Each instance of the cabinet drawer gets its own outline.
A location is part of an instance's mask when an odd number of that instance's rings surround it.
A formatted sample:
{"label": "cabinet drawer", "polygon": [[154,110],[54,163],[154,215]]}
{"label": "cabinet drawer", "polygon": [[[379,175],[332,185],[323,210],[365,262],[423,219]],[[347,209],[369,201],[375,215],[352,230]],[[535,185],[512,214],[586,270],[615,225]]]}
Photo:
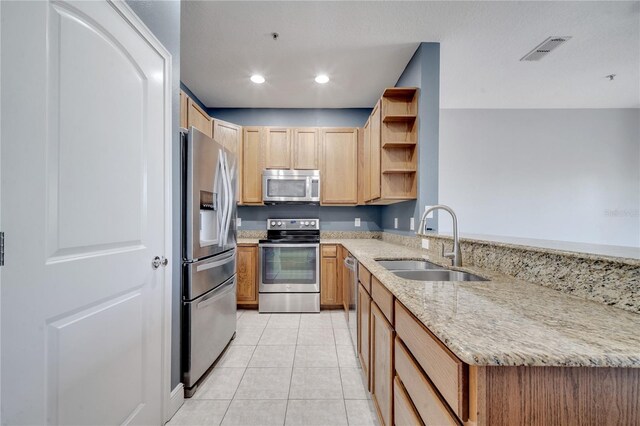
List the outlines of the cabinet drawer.
{"label": "cabinet drawer", "polygon": [[422,426],[424,423],[419,416],[412,404],[411,401],[397,376],[394,380],[394,426]]}
{"label": "cabinet drawer", "polygon": [[335,245],[321,245],[322,255],[322,257],[336,257],[337,255],[337,246]]}
{"label": "cabinet drawer", "polygon": [[397,334],[423,370],[453,411],[462,421],[466,421],[468,416],[468,392],[467,388],[468,378],[468,366],[460,360],[407,311],[403,304],[395,301],[395,327]]}
{"label": "cabinet drawer", "polygon": [[400,339],[396,338],[395,343],[395,370],[412,402],[415,406],[421,418],[424,419],[427,425],[458,425],[460,424],[456,417],[451,413],[446,405],[415,362]]}
{"label": "cabinet drawer", "polygon": [[376,303],[387,319],[393,326],[394,322],[394,317],[393,313],[394,307],[394,298],[392,294],[382,285],[376,277],[372,277],[371,292],[372,298]]}
{"label": "cabinet drawer", "polygon": [[371,294],[371,274],[362,264],[358,264],[358,275],[359,281],[363,286],[368,293]]}

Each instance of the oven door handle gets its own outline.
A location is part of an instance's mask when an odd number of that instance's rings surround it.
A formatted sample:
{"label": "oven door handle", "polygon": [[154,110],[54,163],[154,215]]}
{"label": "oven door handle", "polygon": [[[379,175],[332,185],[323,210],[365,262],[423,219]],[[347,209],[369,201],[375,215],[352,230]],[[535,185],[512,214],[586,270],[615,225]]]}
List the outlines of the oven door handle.
{"label": "oven door handle", "polygon": [[270,243],[259,243],[259,247],[262,248],[279,248],[277,247],[284,248],[294,247],[301,248],[318,248],[319,250],[319,243],[302,244]]}

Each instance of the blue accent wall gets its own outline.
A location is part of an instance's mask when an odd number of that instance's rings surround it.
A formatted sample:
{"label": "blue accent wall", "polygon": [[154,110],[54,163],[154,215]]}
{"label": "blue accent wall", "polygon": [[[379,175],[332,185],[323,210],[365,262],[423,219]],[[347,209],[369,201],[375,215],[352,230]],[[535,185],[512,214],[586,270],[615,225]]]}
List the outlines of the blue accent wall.
{"label": "blue accent wall", "polygon": [[[320,218],[321,230],[364,231],[381,231],[380,225],[382,208],[378,206],[346,206],[342,207],[295,205],[277,205],[275,206],[247,206],[238,208],[238,217],[242,219],[242,224],[239,230],[259,230],[266,229],[266,221],[270,218]],[[209,116],[245,126],[322,127],[362,127],[370,115],[371,109],[365,108],[323,109],[258,108],[208,108]],[[361,227],[354,227],[354,218],[361,218]]]}
{"label": "blue accent wall", "polygon": [[207,111],[208,108],[205,105],[181,80],[180,82],[180,88],[197,104],[204,110]]}
{"label": "blue accent wall", "polygon": [[137,0],[127,0],[126,2],[136,14],[145,24],[172,55],[172,132],[173,136],[172,157],[172,195],[173,199],[172,218],[172,240],[173,248],[170,257],[172,264],[172,307],[171,352],[171,390],[181,382],[180,347],[181,324],[180,320],[181,310],[181,265],[180,186],[180,143],[179,126],[180,106],[179,99],[180,77],[180,0],[161,1]]}
{"label": "blue accent wall", "polygon": [[231,108],[208,108],[209,116],[244,126],[275,126],[292,127],[296,126],[303,127],[363,127],[371,112],[371,108],[316,109],[312,108]]}
{"label": "blue accent wall", "polygon": [[[440,75],[440,43],[421,43],[398,80],[395,86],[420,87],[419,109],[418,162],[418,171],[417,200],[384,206],[381,213],[381,227],[386,231],[405,234],[413,233],[410,229],[410,218],[414,216],[416,231],[419,225],[420,217],[425,205],[433,205],[438,203],[438,170],[439,148],[439,97]],[[427,226],[437,230],[437,215],[432,219],[428,219]],[[394,220],[398,217],[398,229],[394,229]]]}

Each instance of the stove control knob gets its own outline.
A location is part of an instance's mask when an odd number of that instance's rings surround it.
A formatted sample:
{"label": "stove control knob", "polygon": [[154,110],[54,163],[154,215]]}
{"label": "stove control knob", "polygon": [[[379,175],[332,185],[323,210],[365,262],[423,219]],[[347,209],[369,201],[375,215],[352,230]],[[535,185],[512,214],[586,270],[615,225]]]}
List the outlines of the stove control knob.
{"label": "stove control knob", "polygon": [[306,222],[303,222],[304,227],[305,226],[309,226],[309,222],[308,221],[304,221]]}
{"label": "stove control knob", "polygon": [[271,221],[271,226],[275,226],[276,224],[276,222],[275,221]]}
{"label": "stove control knob", "polygon": [[277,226],[282,226],[282,222],[280,221],[278,221],[277,224]]}
{"label": "stove control knob", "polygon": [[311,221],[310,225],[313,226],[315,226],[315,221]]}

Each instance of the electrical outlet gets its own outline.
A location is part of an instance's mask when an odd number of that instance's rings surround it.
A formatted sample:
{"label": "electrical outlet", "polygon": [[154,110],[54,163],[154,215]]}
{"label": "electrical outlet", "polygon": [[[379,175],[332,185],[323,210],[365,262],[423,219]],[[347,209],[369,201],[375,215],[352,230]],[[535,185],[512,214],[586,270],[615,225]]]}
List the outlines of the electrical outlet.
{"label": "electrical outlet", "polygon": [[242,219],[239,217],[237,217],[236,222],[237,227],[241,227]]}
{"label": "electrical outlet", "polygon": [[415,219],[416,218],[412,217],[410,219],[410,230],[413,231],[415,230]]}
{"label": "electrical outlet", "polygon": [[355,218],[354,225],[355,227],[359,227],[361,226],[361,222],[360,218]]}
{"label": "electrical outlet", "polygon": [[422,248],[425,249],[429,249],[429,240],[425,238],[423,238],[422,241]]}
{"label": "electrical outlet", "polygon": [[[431,211],[427,216],[427,218],[433,218],[434,216],[434,211]],[[433,206],[425,206],[425,211],[429,208]]]}
{"label": "electrical outlet", "polygon": [[398,227],[398,218],[394,218],[394,229],[397,229]]}

